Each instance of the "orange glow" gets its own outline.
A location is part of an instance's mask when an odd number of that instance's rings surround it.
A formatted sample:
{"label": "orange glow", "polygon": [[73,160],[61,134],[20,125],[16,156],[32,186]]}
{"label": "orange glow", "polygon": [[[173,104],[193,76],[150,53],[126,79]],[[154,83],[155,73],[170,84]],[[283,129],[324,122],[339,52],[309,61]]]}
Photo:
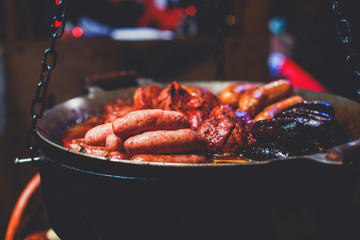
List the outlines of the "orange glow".
{"label": "orange glow", "polygon": [[72,34],[75,38],[78,38],[82,36],[83,34],[83,30],[79,27],[75,27],[74,29],[73,27]]}
{"label": "orange glow", "polygon": [[194,16],[196,14],[197,10],[195,6],[191,5],[189,5],[186,9],[186,13],[190,16]]}
{"label": "orange glow", "polygon": [[236,20],[235,16],[230,14],[231,15],[227,15],[225,19],[226,24],[227,24],[231,26],[235,24]]}

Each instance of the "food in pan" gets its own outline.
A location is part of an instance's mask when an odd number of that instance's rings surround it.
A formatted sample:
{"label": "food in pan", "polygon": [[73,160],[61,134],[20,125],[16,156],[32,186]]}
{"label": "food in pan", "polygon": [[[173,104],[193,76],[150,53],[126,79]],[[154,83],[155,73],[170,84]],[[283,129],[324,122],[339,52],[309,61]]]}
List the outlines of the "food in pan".
{"label": "food in pan", "polygon": [[162,88],[155,84],[145,88],[138,88],[135,92],[132,99],[116,99],[107,103],[103,108],[103,113],[93,117],[64,131],[63,140],[64,146],[71,150],[112,159],[125,159],[144,162],[201,163],[214,162],[214,159],[227,159],[255,161],[316,153],[331,147],[348,141],[345,131],[336,123],[334,109],[328,103],[319,101],[309,101],[294,93],[291,84],[286,80],[277,80],[265,84],[235,83],[225,88],[218,96],[206,89],[192,86],[185,86],[175,81]]}

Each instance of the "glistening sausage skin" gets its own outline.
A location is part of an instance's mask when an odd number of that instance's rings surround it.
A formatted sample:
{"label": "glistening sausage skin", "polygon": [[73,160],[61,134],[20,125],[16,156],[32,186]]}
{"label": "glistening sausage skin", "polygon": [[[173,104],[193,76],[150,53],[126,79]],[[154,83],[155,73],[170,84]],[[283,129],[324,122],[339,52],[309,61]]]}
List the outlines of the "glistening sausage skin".
{"label": "glistening sausage skin", "polygon": [[124,140],[129,137],[145,132],[159,130],[173,130],[185,128],[189,128],[190,124],[183,113],[178,112],[174,111],[168,111],[157,109],[149,109],[147,110],[140,110],[131,112],[119,117],[113,121],[113,130],[115,134],[119,137]]}
{"label": "glistening sausage skin", "polygon": [[273,118],[275,115],[281,112],[285,109],[291,106],[301,102],[303,101],[303,98],[302,97],[298,95],[295,95],[290,97],[279,101],[267,106],[259,113],[255,116],[254,121],[269,119]]}
{"label": "glistening sausage skin", "polygon": [[99,146],[101,145],[105,145],[107,136],[112,133],[113,133],[112,127],[112,123],[105,123],[92,128],[90,130],[89,129],[85,135],[84,140],[85,138],[85,143],[89,145]]}
{"label": "glistening sausage skin", "polygon": [[131,155],[139,154],[143,153],[154,154],[169,154],[188,153],[201,152],[206,150],[206,146],[204,141],[197,132],[196,132],[191,129],[181,129],[179,130],[165,130],[151,131],[136,135],[129,138],[124,142],[124,147],[127,152]]}
{"label": "glistening sausage skin", "polygon": [[106,138],[106,142],[105,146],[107,147],[109,151],[117,151],[124,150],[123,144],[123,140],[117,136],[113,133],[110,133]]}
{"label": "glistening sausage skin", "polygon": [[240,96],[239,101],[239,110],[248,112],[251,117],[253,117],[265,106],[288,96],[292,92],[292,87],[289,81],[285,80],[277,80],[279,81],[274,81],[260,86],[252,89],[247,90]]}

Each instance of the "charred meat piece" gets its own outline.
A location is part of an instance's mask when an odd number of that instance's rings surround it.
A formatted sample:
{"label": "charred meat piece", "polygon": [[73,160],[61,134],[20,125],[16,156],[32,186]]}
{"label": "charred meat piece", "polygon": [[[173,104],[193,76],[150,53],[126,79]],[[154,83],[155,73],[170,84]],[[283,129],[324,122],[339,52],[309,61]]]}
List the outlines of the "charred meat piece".
{"label": "charred meat piece", "polygon": [[282,158],[286,158],[290,156],[290,152],[282,145],[276,142],[272,142],[264,143],[257,142],[246,146],[243,152],[243,156],[249,159],[257,161],[273,159]]}
{"label": "charred meat piece", "polygon": [[192,95],[179,83],[175,81],[171,83],[165,88],[160,92],[157,98],[157,105],[159,109],[176,111],[187,112],[189,108],[188,103],[192,97]]}
{"label": "charred meat piece", "polygon": [[133,97],[134,105],[137,109],[154,109],[158,108],[158,103],[157,98],[162,90],[158,85],[154,84],[150,86],[145,88],[138,88],[135,92]]}
{"label": "charred meat piece", "polygon": [[[201,137],[206,140],[207,148],[209,152],[214,154],[233,153],[238,153],[247,142],[246,136],[247,136],[246,130],[243,126],[241,122],[232,111],[225,114],[221,114],[213,117],[213,113],[210,114],[210,118],[205,120],[197,130]],[[217,111],[221,110],[221,108],[216,108],[212,111]],[[224,111],[227,112],[227,110]]]}

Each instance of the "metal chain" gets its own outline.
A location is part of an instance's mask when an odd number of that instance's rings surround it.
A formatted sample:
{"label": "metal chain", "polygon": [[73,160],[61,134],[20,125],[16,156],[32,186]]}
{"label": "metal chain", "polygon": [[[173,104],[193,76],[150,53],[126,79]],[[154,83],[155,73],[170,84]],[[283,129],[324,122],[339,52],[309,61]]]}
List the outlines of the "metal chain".
{"label": "metal chain", "polygon": [[216,33],[215,54],[215,59],[216,67],[215,80],[224,80],[226,79],[226,75],[224,71],[225,55],[225,46],[224,42],[223,29],[222,25],[224,20],[222,15],[221,6],[221,0],[216,0],[215,3],[215,13],[217,14],[216,29]]}
{"label": "metal chain", "polygon": [[352,36],[350,27],[350,23],[348,19],[344,13],[344,4],[342,0],[331,0],[332,5],[332,9],[335,17],[337,33],[346,51],[346,64],[349,71],[355,81],[357,94],[360,96],[360,55],[354,52],[352,42]]}
{"label": "metal chain", "polygon": [[65,27],[65,8],[68,0],[55,0],[57,7],[56,13],[54,17],[52,22],[50,31],[52,36],[52,40],[50,48],[46,49],[43,55],[41,63],[42,67],[41,69],[40,80],[37,86],[36,93],[31,105],[30,111],[30,115],[32,118],[31,126],[27,133],[27,142],[30,152],[30,156],[32,160],[38,154],[38,150],[36,144],[36,128],[37,122],[43,115],[45,108],[45,103],[48,85],[49,83],[52,70],[55,68],[57,59],[57,52],[55,49],[56,40],[61,37],[64,31]]}

